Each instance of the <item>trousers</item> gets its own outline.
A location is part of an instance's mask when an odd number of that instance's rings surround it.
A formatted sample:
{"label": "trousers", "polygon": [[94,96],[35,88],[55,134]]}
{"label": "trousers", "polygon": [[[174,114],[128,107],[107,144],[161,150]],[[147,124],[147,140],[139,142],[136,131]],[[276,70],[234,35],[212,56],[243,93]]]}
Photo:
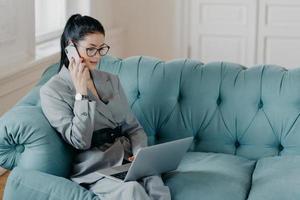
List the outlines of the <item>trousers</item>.
{"label": "trousers", "polygon": [[105,177],[90,185],[88,189],[93,192],[102,200],[142,200],[171,200],[170,189],[166,186],[165,186],[160,176],[150,176],[144,178],[139,181],[121,182],[110,179]]}

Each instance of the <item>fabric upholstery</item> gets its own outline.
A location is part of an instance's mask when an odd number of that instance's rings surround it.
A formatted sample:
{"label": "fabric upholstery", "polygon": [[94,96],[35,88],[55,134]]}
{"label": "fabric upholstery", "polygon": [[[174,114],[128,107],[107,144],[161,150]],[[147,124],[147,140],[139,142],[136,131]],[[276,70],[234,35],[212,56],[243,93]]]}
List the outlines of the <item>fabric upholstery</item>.
{"label": "fabric upholstery", "polygon": [[217,200],[221,199],[240,200],[244,200],[248,195],[249,190],[251,186],[251,178],[253,170],[255,166],[255,161],[246,159],[242,157],[218,153],[189,152],[184,158],[176,171],[168,173],[164,176],[164,180],[170,188],[172,195],[172,199],[179,200],[183,199],[188,200],[202,199]]}
{"label": "fabric upholstery", "polygon": [[300,199],[300,156],[279,156],[273,157],[260,159],[257,163],[255,170],[253,174],[253,180],[251,189],[248,200],[296,200]]}
{"label": "fabric upholstery", "polygon": [[39,107],[35,106],[16,106],[3,116],[0,121],[0,160],[1,166],[11,170],[16,166],[20,166],[29,169],[33,169],[60,176],[67,177],[70,171],[71,158],[69,155],[70,148],[62,140],[53,128],[49,124]]}
{"label": "fabric upholstery", "polygon": [[299,115],[300,111],[300,69],[288,70],[281,67],[264,65],[247,68],[237,64],[222,62],[216,62],[204,64],[199,61],[187,59],[180,59],[165,62],[155,58],[141,56],[124,59],[118,59],[111,57],[104,58],[99,67],[102,70],[118,74],[133,110],[136,114],[148,134],[150,143],[162,142],[193,135],[196,140],[192,151],[217,152],[238,155],[253,159],[257,159],[267,156],[300,154],[300,134],[296,134],[300,127]]}
{"label": "fabric upholstery", "polygon": [[99,198],[93,193],[80,186],[76,183],[64,178],[52,175],[34,170],[26,170],[19,167],[16,167],[12,172],[9,177],[6,184],[6,189],[4,195],[4,199],[12,200],[13,199],[32,200],[36,199],[37,200],[98,200]]}

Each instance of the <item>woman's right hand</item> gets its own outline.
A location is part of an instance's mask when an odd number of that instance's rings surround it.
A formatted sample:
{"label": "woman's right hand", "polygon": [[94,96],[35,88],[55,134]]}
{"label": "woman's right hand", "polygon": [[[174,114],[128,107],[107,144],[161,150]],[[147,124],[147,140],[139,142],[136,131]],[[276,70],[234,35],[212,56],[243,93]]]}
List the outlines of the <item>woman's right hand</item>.
{"label": "woman's right hand", "polygon": [[132,156],[127,159],[131,162],[135,159],[135,156]]}
{"label": "woman's right hand", "polygon": [[89,70],[82,61],[82,59],[81,57],[77,64],[74,58],[72,58],[69,64],[69,68],[72,80],[77,93],[79,93],[83,95],[87,95],[87,85],[89,78],[90,80],[90,75]]}

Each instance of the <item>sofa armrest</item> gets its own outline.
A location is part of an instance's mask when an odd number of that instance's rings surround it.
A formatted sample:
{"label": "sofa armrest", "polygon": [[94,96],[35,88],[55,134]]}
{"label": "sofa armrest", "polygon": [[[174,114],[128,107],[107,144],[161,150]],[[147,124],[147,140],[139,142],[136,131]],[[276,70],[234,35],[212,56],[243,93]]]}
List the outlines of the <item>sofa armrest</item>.
{"label": "sofa armrest", "polygon": [[19,167],[16,167],[11,173],[8,178],[5,188],[4,195],[4,200],[14,200],[25,199],[36,200],[98,200],[99,198],[92,192],[82,187],[76,183],[64,178],[33,170],[26,170]]}
{"label": "sofa armrest", "polygon": [[10,170],[17,166],[27,169],[32,169],[59,176],[68,177],[71,170],[72,154],[73,156],[72,150],[60,137],[53,127],[51,127],[48,121],[44,116],[42,112],[41,107],[37,106],[23,105],[13,107],[13,108],[0,118],[0,166]]}

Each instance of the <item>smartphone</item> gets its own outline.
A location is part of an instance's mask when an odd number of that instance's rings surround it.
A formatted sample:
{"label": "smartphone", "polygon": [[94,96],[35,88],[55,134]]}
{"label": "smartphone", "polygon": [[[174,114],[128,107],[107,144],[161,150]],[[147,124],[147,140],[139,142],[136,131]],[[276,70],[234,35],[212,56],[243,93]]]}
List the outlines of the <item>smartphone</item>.
{"label": "smartphone", "polygon": [[77,63],[80,61],[80,57],[76,48],[74,44],[72,43],[71,43],[65,48],[65,52],[67,56],[69,61],[71,62],[71,59],[74,58]]}

